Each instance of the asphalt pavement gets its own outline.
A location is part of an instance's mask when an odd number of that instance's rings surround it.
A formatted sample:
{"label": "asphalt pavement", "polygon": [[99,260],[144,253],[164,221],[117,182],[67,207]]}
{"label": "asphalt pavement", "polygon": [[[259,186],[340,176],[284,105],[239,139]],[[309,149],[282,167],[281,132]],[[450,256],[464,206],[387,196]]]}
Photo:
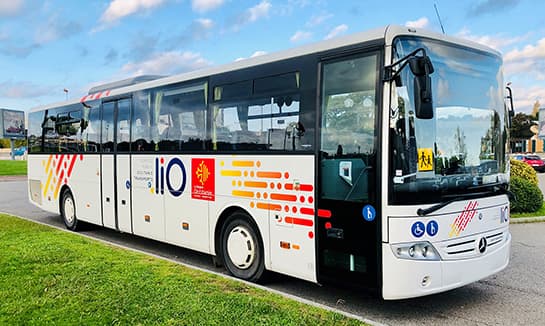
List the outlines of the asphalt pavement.
{"label": "asphalt pavement", "polygon": [[[275,275],[265,286],[269,289],[297,297],[305,301],[317,303],[382,324],[399,325],[545,325],[545,236],[545,223],[511,224],[513,239],[511,257],[511,261],[507,269],[496,275],[452,291],[420,298],[396,301],[383,301],[363,291],[346,287],[326,285],[322,286],[285,276]],[[118,245],[129,247],[173,261],[198,267],[208,271],[225,274],[223,269],[214,267],[210,256],[135,236],[97,227],[91,227],[82,234]],[[26,182],[16,178],[12,179],[2,178],[0,182],[0,211],[12,214],[63,229],[62,221],[58,215],[45,212],[28,203]],[[545,186],[545,175],[541,174],[540,178]]]}

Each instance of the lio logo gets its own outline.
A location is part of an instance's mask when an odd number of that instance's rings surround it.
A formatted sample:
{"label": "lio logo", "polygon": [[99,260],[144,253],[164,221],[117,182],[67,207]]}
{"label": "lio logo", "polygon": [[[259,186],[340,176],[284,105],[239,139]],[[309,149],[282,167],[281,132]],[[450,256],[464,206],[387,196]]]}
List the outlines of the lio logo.
{"label": "lio logo", "polygon": [[165,185],[166,183],[166,188],[173,196],[178,197],[184,192],[186,184],[186,179],[187,179],[185,167],[182,161],[177,156],[165,163],[165,159],[162,157],[155,159],[155,193],[163,195],[165,190]]}

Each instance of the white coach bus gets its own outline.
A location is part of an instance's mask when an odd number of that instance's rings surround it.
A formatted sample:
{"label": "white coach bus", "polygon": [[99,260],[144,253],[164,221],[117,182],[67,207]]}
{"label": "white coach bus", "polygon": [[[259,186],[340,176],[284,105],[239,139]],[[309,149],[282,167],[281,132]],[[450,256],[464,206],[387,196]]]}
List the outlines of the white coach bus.
{"label": "white coach bus", "polygon": [[169,77],[148,76],[97,87],[81,99],[32,109],[29,118],[28,186],[30,202],[45,210],[60,213],[68,229],[75,230],[85,222],[211,254],[235,277],[258,282],[268,270],[319,283],[335,279],[373,289],[386,300],[421,296],[456,288],[494,274],[508,266],[510,247],[508,186],[507,129],[511,113],[505,104],[501,56],[495,51],[480,44],[405,27],[392,26],[220,66]]}

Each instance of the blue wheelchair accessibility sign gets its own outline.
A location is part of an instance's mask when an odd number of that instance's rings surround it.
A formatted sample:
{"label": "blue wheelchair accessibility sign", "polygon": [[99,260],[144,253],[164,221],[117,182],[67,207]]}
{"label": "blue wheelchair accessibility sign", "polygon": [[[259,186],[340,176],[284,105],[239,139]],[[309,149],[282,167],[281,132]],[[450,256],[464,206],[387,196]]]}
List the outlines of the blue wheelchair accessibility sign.
{"label": "blue wheelchair accessibility sign", "polygon": [[413,236],[418,238],[423,236],[426,232],[426,227],[423,222],[417,221],[419,222],[416,222],[412,225],[411,230]]}

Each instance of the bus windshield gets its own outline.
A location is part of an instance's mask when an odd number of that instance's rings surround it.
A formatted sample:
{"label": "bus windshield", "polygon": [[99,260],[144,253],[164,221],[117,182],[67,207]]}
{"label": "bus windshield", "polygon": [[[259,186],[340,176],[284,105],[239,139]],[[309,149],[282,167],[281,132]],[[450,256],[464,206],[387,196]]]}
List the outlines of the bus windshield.
{"label": "bus windshield", "polygon": [[409,68],[401,71],[400,79],[392,84],[390,119],[390,203],[395,204],[407,204],[430,203],[448,200],[464,195],[493,195],[505,190],[508,182],[508,170],[505,155],[507,139],[505,107],[503,93],[502,64],[501,58],[492,54],[436,41],[408,37],[396,39],[393,47],[394,61],[398,60],[418,48],[423,48],[431,59],[434,69],[431,75],[434,113],[432,119],[420,119],[415,115],[413,76]]}

